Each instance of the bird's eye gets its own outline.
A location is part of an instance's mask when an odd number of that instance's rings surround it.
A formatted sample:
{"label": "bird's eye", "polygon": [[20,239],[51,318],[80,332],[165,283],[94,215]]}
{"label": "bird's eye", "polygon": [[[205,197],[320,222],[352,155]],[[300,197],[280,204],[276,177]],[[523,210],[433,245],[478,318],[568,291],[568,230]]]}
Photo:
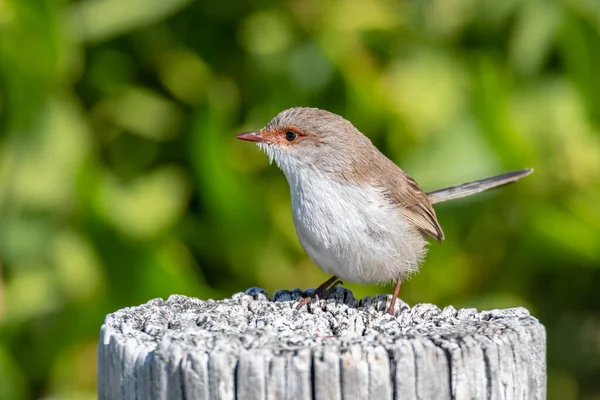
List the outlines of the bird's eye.
{"label": "bird's eye", "polygon": [[291,142],[296,139],[297,135],[296,133],[291,131],[287,131],[285,135],[286,135],[286,140]]}

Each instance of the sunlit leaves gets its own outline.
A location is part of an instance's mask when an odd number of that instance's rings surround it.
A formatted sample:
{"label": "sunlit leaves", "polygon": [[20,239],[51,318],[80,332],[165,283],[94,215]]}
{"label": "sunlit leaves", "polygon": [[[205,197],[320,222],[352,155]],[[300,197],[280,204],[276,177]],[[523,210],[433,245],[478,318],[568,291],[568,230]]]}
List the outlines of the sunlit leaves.
{"label": "sunlit leaves", "polygon": [[72,36],[79,41],[90,42],[100,42],[124,34],[141,27],[161,20],[181,10],[188,4],[191,0],[172,0],[168,1],[154,0],[129,0],[125,2],[118,0],[85,0],[72,4],[65,12],[73,32]]}
{"label": "sunlit leaves", "polygon": [[[594,288],[599,278],[600,214],[600,6],[596,0],[485,0],[294,0],[283,3],[265,1],[111,0],[0,0],[0,336],[0,397],[24,398],[31,386],[36,397],[84,397],[94,393],[93,344],[105,313],[169,293],[221,297],[258,284],[270,289],[315,286],[325,278],[300,247],[292,223],[287,182],[257,149],[233,139],[239,132],[259,129],[283,108],[301,105],[321,107],[344,115],[427,190],[518,168],[535,167],[535,174],[510,187],[435,208],[448,238],[443,245],[433,244],[422,271],[403,286],[401,296],[407,301],[487,307],[529,305],[548,327],[551,391],[562,399],[591,392],[582,376],[598,376],[597,351],[578,347],[577,331],[593,338],[599,325],[592,323],[600,305]],[[351,285],[358,297],[389,289]],[[581,318],[566,318],[576,308]]]}
{"label": "sunlit leaves", "polygon": [[170,100],[145,88],[135,87],[125,87],[113,96],[107,98],[96,105],[95,112],[98,117],[103,119],[121,129],[141,136],[151,140],[161,141],[172,139],[178,132],[183,116],[178,106]]}
{"label": "sunlit leaves", "polygon": [[97,195],[97,208],[102,218],[124,236],[139,240],[152,238],[165,233],[181,218],[186,208],[190,190],[188,180],[184,172],[175,167],[165,166],[133,181],[128,183],[119,182],[116,178],[108,174],[103,177]]}

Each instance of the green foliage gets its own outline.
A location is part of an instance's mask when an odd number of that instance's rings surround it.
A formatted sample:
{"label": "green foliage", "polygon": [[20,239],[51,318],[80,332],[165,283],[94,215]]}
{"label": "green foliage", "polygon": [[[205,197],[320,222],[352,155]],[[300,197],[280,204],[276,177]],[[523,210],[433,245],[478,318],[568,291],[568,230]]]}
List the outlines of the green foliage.
{"label": "green foliage", "polygon": [[[402,287],[405,301],[487,308],[526,305],[548,328],[549,397],[561,399],[600,397],[597,378],[600,374],[600,146],[600,3],[592,0],[516,1],[432,0],[428,1],[350,0],[272,2],[267,0],[222,2],[178,0],[2,0],[0,12],[0,398],[60,397],[95,398],[95,341],[104,316],[113,310],[176,293],[217,299],[255,285],[270,289],[317,286],[325,277],[304,254],[296,238],[291,218],[287,182],[256,148],[234,140],[235,133],[260,128],[281,109],[297,105],[319,106],[347,117],[428,190],[518,168],[535,167],[536,173],[512,187],[438,206],[438,216],[448,238],[443,245],[433,244],[422,271]],[[360,297],[391,288],[350,286]]]}

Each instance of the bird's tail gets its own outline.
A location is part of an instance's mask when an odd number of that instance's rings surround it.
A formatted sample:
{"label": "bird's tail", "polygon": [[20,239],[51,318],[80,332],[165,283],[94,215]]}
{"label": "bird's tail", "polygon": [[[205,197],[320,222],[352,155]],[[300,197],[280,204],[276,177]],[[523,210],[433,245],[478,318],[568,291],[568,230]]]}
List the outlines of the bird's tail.
{"label": "bird's tail", "polygon": [[516,181],[521,178],[531,174],[534,170],[530,168],[510,172],[485,179],[441,189],[427,193],[427,195],[432,204],[463,197],[478,193],[490,189],[502,186]]}

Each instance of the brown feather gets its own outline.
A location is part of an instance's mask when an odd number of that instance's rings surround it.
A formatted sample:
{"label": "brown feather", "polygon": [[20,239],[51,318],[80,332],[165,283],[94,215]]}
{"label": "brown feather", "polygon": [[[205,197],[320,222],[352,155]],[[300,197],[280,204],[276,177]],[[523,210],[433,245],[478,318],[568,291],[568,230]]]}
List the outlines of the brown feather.
{"label": "brown feather", "polygon": [[421,232],[426,234],[441,242],[444,238],[444,234],[438,221],[430,200],[413,178],[385,156],[375,146],[371,145],[362,148],[362,154],[356,158],[352,175],[345,178],[351,178],[363,183],[374,184],[383,188],[388,194],[389,198],[398,208],[400,213]]}
{"label": "brown feather", "polygon": [[[430,201],[427,196],[410,176],[394,164],[397,170],[389,172],[395,176],[387,178],[387,184],[383,183],[390,193],[391,200],[399,207],[401,213],[422,232],[441,242],[444,238],[444,234],[438,221],[434,210]],[[393,186],[388,184],[393,182]]]}
{"label": "brown feather", "polygon": [[[327,146],[329,150],[326,158],[318,158],[311,161],[316,169],[348,182],[379,186],[388,194],[390,201],[398,207],[400,213],[421,232],[430,236],[439,241],[445,239],[430,200],[413,179],[377,149],[369,139],[344,118],[326,111],[317,109],[293,108],[281,113],[270,122],[265,129],[281,138],[284,131],[300,129],[305,137],[292,145],[303,145],[305,149],[304,157],[310,158],[308,146]],[[293,120],[295,124],[289,124],[287,120]]]}

